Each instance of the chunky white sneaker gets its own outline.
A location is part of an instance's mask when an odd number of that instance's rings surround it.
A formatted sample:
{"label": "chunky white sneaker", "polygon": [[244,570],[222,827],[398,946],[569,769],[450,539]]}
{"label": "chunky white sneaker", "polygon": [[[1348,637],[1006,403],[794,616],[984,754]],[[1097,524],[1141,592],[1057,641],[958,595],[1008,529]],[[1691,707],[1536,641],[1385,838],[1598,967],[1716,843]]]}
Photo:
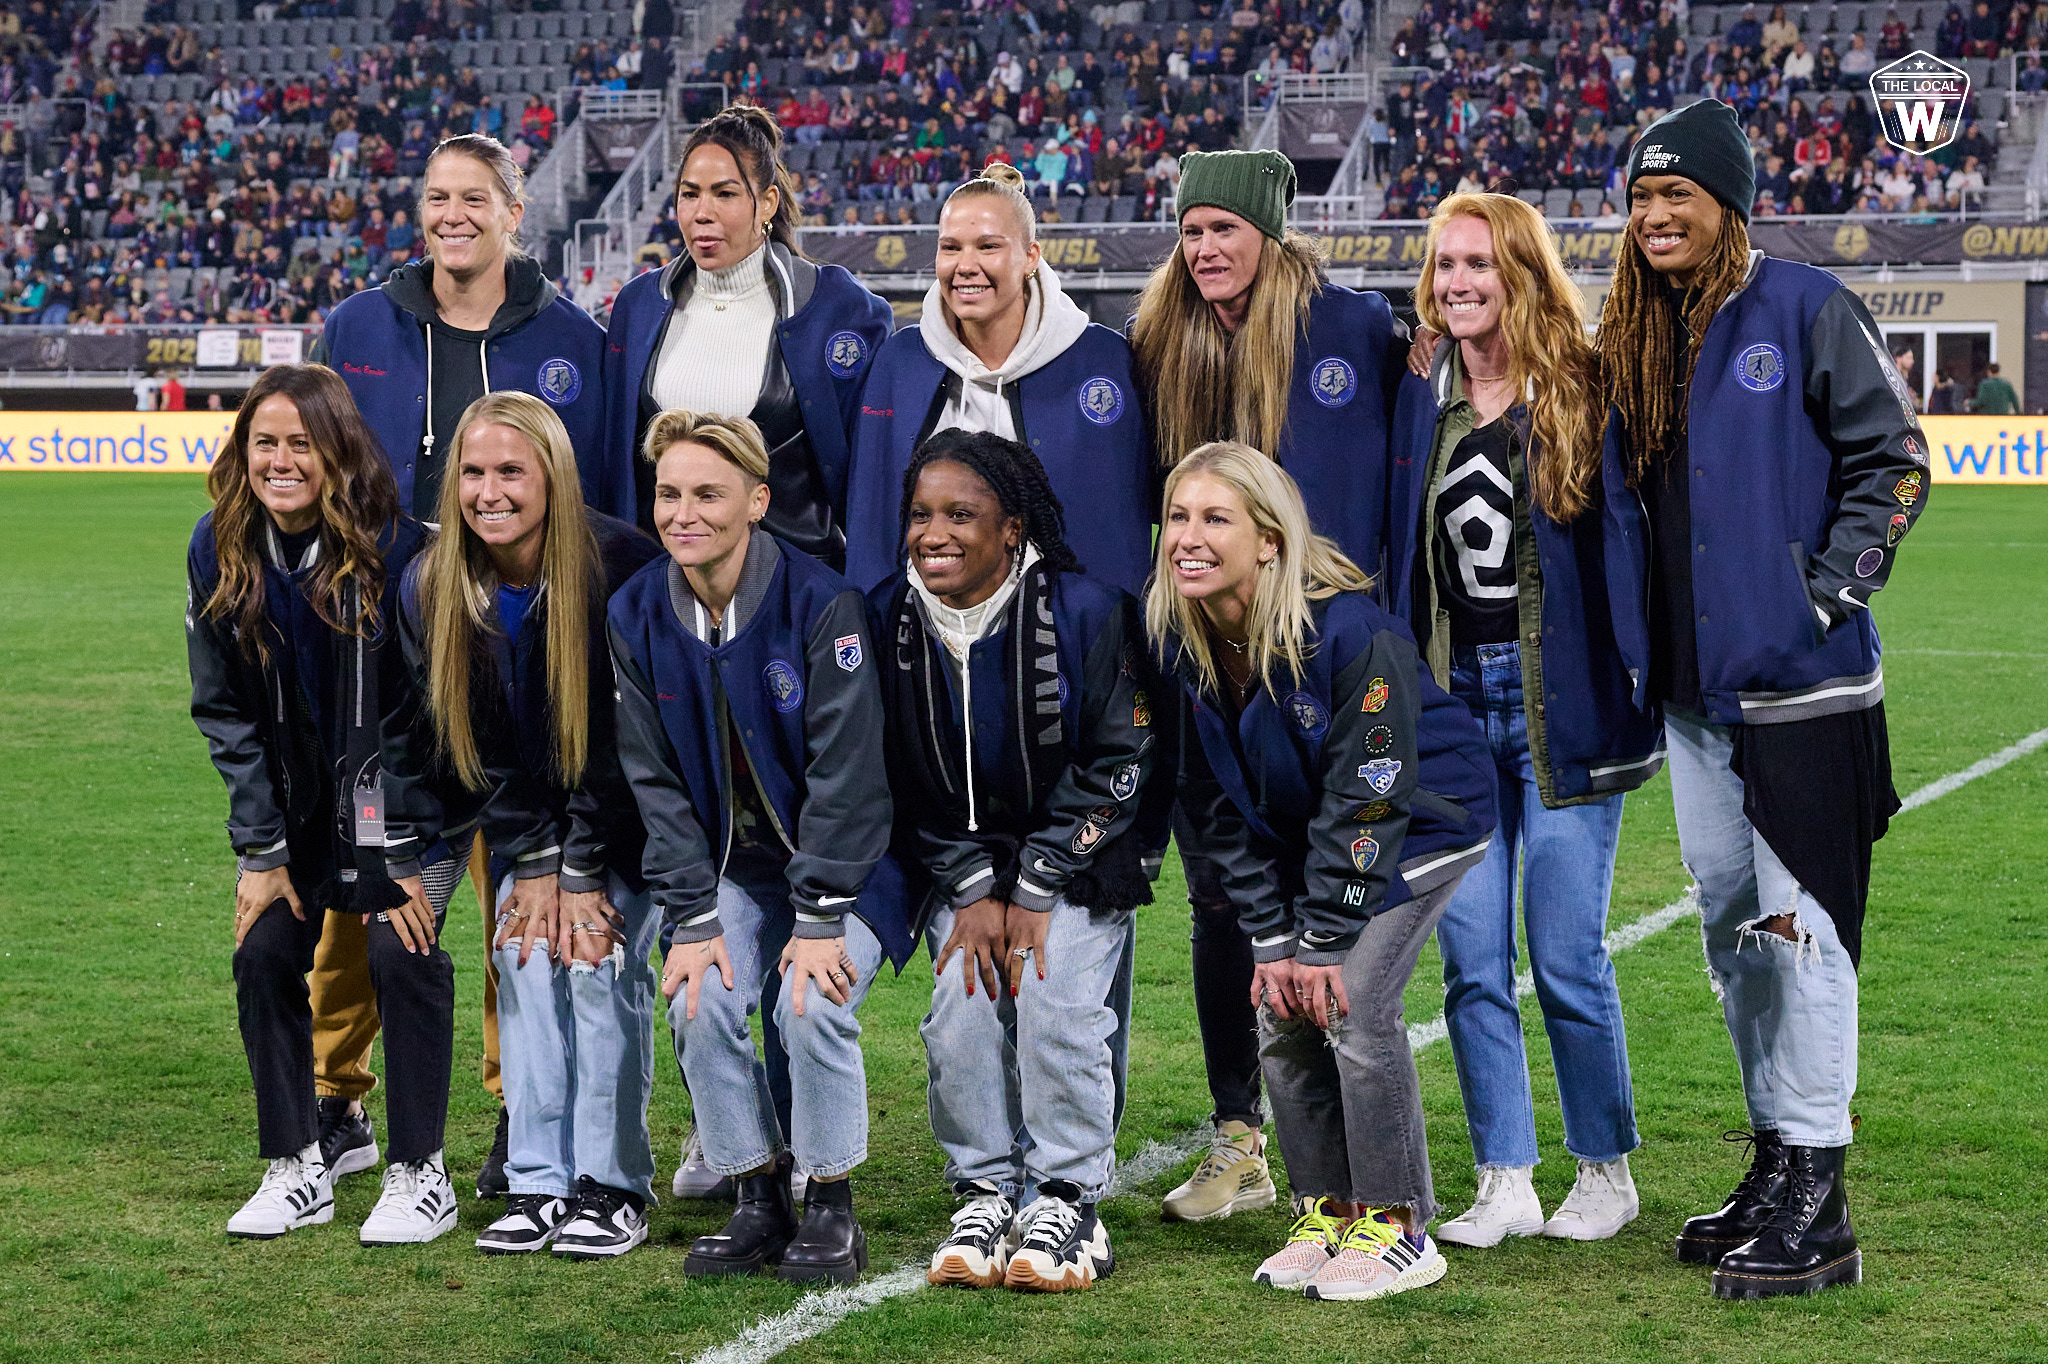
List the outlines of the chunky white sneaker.
{"label": "chunky white sneaker", "polygon": [[1473,1206],[1460,1216],[1440,1224],[1434,1236],[1442,1243],[1477,1248],[1492,1248],[1508,1235],[1533,1236],[1544,1229],[1544,1214],[1532,1184],[1530,1167],[1485,1167],[1479,1171],[1477,1198]]}
{"label": "chunky white sneaker", "polygon": [[701,1139],[694,1125],[685,1134],[679,1166],[672,1182],[672,1193],[676,1198],[689,1200],[730,1201],[736,1196],[733,1180],[714,1171],[705,1163]]}
{"label": "chunky white sneaker", "polygon": [[1087,1289],[1114,1270],[1114,1257],[1106,1231],[1092,1203],[1080,1203],[1078,1188],[1064,1181],[1049,1181],[1039,1189],[1041,1196],[1018,1217],[1022,1240],[1009,1263],[1003,1282],[1010,1290],[1056,1292]]}
{"label": "chunky white sneaker", "polygon": [[1010,1259],[1020,1239],[1015,1212],[1009,1200],[988,1184],[976,1182],[959,1189],[963,1202],[951,1217],[952,1232],[932,1256],[926,1280],[933,1285],[956,1284],[987,1289],[1003,1283]]}
{"label": "chunky white sneaker", "polygon": [[475,1241],[476,1248],[488,1254],[515,1254],[536,1252],[545,1248],[555,1237],[570,1211],[570,1202],[558,1196],[543,1194],[507,1194],[505,1213],[490,1225]]}
{"label": "chunky white sneaker", "polygon": [[1167,1194],[1162,1205],[1162,1220],[1193,1222],[1226,1218],[1234,1211],[1270,1207],[1278,1197],[1264,1153],[1266,1141],[1263,1132],[1236,1120],[1219,1123],[1209,1151],[1188,1180]]}
{"label": "chunky white sneaker", "polygon": [[1270,1287],[1299,1291],[1327,1265],[1344,1237],[1348,1222],[1330,1211],[1328,1198],[1317,1198],[1307,1203],[1290,1232],[1288,1240],[1281,1250],[1266,1259],[1255,1273],[1255,1282]]}
{"label": "chunky white sneaker", "polygon": [[626,1193],[583,1176],[578,1181],[576,1203],[554,1239],[553,1254],[576,1259],[612,1258],[623,1255],[647,1240],[648,1228],[645,1212]]}
{"label": "chunky white sneaker", "polygon": [[440,1151],[421,1161],[387,1164],[381,1195],[362,1227],[358,1239],[366,1246],[426,1243],[437,1238],[455,1225],[458,1212],[456,1195]]}
{"label": "chunky white sneaker", "polygon": [[334,1211],[332,1183],[316,1141],[297,1154],[271,1161],[257,1191],[229,1221],[226,1228],[228,1235],[253,1239],[273,1239],[299,1227],[332,1221]]}
{"label": "chunky white sneaker", "polygon": [[1541,1227],[1542,1236],[1580,1241],[1607,1240],[1639,1215],[1639,1201],[1628,1167],[1626,1154],[1608,1162],[1579,1162],[1576,1184],[1552,1217]]}
{"label": "chunky white sneaker", "polygon": [[1335,1254],[1303,1288],[1305,1298],[1324,1301],[1359,1301],[1385,1297],[1437,1282],[1447,1271],[1447,1263],[1426,1232],[1409,1233],[1388,1219],[1384,1211],[1374,1209],[1350,1223]]}

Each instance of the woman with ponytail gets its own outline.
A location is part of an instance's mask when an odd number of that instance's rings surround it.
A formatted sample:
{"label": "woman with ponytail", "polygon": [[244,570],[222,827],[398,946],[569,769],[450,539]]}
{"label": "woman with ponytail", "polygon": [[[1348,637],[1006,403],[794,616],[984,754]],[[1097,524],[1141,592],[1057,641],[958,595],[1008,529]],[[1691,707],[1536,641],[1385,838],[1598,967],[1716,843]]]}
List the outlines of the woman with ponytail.
{"label": "woman with ponytail", "polygon": [[844,565],[850,433],[867,369],[894,326],[891,307],[838,265],[818,265],[803,257],[798,241],[800,187],[780,161],[784,133],[764,109],[735,104],[697,127],[686,142],[677,176],[676,217],[689,250],[659,271],[639,275],[622,288],[611,310],[604,381],[604,434],[608,460],[637,468],[637,515],[642,528],[652,528],[653,467],[637,457],[646,432],[661,411],[676,409],[755,421],[770,449],[771,506],[764,524],[769,531],[836,568]]}
{"label": "woman with ponytail", "polygon": [[646,1129],[655,980],[649,965],[655,920],[639,866],[644,837],[616,751],[604,609],[611,593],[660,550],[629,524],[583,506],[571,438],[550,406],[529,394],[504,391],[477,400],[453,433],[441,482],[440,536],[414,563],[400,594],[400,634],[421,706],[387,727],[385,754],[391,809],[384,850],[393,876],[409,876],[420,848],[441,836],[444,809],[472,808],[490,852],[497,911],[492,951],[499,976],[498,1018],[508,1129],[506,1209],[475,1243],[488,1253],[554,1252],[577,1258],[617,1257],[644,1241],[654,1165]]}
{"label": "woman with ponytail", "polygon": [[388,1155],[384,1191],[359,1236],[364,1245],[430,1241],[454,1224],[457,1203],[442,1158],[452,1048],[453,966],[438,942],[441,919],[462,867],[439,840],[421,848],[410,877],[387,878],[383,854],[386,784],[379,766],[379,722],[406,709],[409,693],[391,636],[399,583],[420,545],[420,526],[403,513],[391,470],[338,375],[322,366],[269,369],[252,387],[207,481],[214,508],[198,521],[188,557],[187,632],[194,716],[230,794],[228,832],[237,857],[233,962],[240,1024],[256,1094],[260,1154],[271,1163],[257,1192],[228,1222],[228,1234],[265,1240],[333,1217],[333,1179],[374,1165],[379,1153],[364,1115],[346,1124],[349,1140],[325,1150],[313,1068],[313,1017],[306,978],[321,940],[346,926],[363,938],[374,1001],[387,1033]]}
{"label": "woman with ponytail", "polygon": [[915,452],[937,430],[992,433],[1030,448],[1065,504],[1088,509],[1073,528],[1074,549],[1095,576],[1133,593],[1141,591],[1149,563],[1151,482],[1149,445],[1133,379],[1130,349],[1117,333],[1096,324],[1063,292],[1036,239],[1036,218],[1016,168],[997,161],[952,192],[941,212],[935,274],[918,327],[901,331],[885,345],[862,397],[848,498],[848,576],[870,588],[905,566],[898,516],[904,477]]}

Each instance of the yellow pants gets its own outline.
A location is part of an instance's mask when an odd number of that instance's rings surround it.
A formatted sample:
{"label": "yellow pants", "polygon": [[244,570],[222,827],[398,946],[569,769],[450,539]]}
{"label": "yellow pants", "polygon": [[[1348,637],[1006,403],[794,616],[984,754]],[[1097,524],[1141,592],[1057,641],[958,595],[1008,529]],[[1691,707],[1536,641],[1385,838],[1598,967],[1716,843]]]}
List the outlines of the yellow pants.
{"label": "yellow pants", "polygon": [[[368,1066],[368,1056],[381,1026],[367,964],[367,930],[358,914],[328,911],[309,981],[313,1017],[313,1045],[317,1094],[360,1100],[374,1088],[377,1079]],[[502,1102],[496,1005],[498,975],[488,947],[496,930],[490,892],[487,854],[480,834],[473,845],[469,871],[485,926],[486,975],[483,1005],[483,1085]]]}

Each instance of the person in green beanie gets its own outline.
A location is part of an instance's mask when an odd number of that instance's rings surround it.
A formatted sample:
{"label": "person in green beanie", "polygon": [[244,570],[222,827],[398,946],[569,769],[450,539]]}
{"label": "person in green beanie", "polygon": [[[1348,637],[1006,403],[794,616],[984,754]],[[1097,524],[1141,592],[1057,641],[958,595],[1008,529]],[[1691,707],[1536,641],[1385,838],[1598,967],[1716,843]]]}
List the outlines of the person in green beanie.
{"label": "person in green beanie", "polygon": [[[1316,530],[1375,578],[1382,576],[1389,426],[1409,338],[1383,295],[1330,284],[1318,246],[1286,224],[1296,188],[1296,168],[1278,151],[1231,151],[1184,155],[1176,201],[1181,234],[1177,247],[1156,267],[1139,299],[1130,332],[1142,402],[1152,422],[1154,447],[1165,470],[1205,443],[1237,440],[1276,460],[1299,484]],[[1206,1220],[1273,1203],[1277,1195],[1265,1163],[1256,1021],[1250,998],[1254,953],[1217,874],[1184,818],[1176,814],[1175,833],[1190,887],[1195,995],[1217,1130],[1214,1146],[1190,1179],[1167,1195],[1164,1214],[1172,1220]]]}

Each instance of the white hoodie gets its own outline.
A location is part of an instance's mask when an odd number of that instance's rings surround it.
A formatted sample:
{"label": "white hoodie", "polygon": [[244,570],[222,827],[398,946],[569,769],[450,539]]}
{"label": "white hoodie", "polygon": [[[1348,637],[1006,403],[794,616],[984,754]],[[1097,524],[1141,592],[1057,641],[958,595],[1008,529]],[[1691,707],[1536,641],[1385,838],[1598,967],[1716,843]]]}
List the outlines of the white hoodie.
{"label": "white hoodie", "polygon": [[962,380],[958,396],[948,402],[935,429],[957,428],[973,432],[990,432],[1015,441],[1017,434],[1005,388],[1055,360],[1079,339],[1089,324],[1088,316],[1062,289],[1053,269],[1041,260],[1022,333],[1007,359],[994,371],[986,367],[953,330],[942,300],[942,286],[935,282],[925,297],[919,333],[931,355]]}

